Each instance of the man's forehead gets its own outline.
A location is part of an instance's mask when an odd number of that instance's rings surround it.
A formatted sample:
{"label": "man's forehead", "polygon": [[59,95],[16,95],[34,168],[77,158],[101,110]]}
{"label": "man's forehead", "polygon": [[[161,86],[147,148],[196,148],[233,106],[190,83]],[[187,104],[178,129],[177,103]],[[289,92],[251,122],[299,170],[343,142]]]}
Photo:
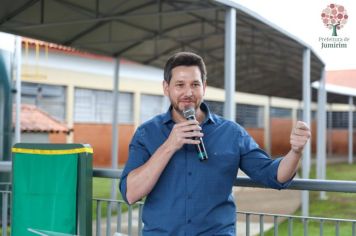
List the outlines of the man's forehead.
{"label": "man's forehead", "polygon": [[181,78],[176,78],[172,77],[171,82],[172,83],[176,84],[177,83],[185,83],[189,84],[196,83],[202,83],[201,78],[187,78],[189,77]]}
{"label": "man's forehead", "polygon": [[171,74],[172,72],[172,78],[176,77],[180,77],[184,78],[185,77],[190,79],[196,77],[196,79],[200,79],[201,77],[201,71],[200,73],[199,67],[195,66],[180,66],[173,68]]}
{"label": "man's forehead", "polygon": [[198,66],[194,65],[190,66],[180,65],[181,66],[177,66],[173,68],[172,67],[172,72],[179,71],[190,71],[199,72],[200,74],[200,70]]}

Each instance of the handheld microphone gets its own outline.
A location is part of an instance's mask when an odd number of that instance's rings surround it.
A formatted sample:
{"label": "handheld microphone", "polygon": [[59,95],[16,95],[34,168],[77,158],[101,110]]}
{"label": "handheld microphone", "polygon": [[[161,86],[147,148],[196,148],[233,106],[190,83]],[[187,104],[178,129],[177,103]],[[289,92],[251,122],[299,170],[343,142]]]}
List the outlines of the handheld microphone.
{"label": "handheld microphone", "polygon": [[[200,141],[200,143],[196,145],[197,153],[200,161],[203,161],[208,159],[208,156],[206,151],[205,148],[203,141],[201,137],[196,137],[192,139],[198,140],[197,139],[201,140]],[[187,108],[187,109],[183,111],[183,116],[188,120],[196,120],[195,113],[195,112],[194,108]]]}

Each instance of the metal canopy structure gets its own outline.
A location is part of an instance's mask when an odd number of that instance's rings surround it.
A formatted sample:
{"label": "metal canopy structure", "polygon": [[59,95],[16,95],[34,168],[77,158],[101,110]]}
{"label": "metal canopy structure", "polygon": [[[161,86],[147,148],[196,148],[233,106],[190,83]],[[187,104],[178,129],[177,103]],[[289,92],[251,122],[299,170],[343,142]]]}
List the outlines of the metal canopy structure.
{"label": "metal canopy structure", "polygon": [[[116,57],[121,57],[144,64],[162,68],[167,58],[174,52],[185,50],[193,51],[203,56],[208,68],[208,85],[224,89],[224,57],[225,13],[228,8],[236,8],[236,91],[302,100],[303,49],[310,47],[286,32],[280,29],[254,13],[235,3],[227,0],[177,0],[173,1],[163,0],[25,0],[3,0],[0,9],[0,31],[33,38],[72,47],[85,51]],[[323,61],[311,50],[310,63],[310,77],[312,82],[320,79],[323,66]],[[314,94],[313,100],[317,99]]]}

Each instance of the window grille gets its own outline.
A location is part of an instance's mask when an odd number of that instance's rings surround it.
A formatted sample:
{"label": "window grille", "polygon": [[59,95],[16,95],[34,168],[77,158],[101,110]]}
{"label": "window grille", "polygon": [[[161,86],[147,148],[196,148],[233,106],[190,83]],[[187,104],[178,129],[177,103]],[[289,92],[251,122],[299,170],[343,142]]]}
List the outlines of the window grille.
{"label": "window grille", "polygon": [[[74,122],[110,123],[112,122],[113,100],[113,93],[110,91],[77,88],[75,89],[74,110]],[[118,117],[119,123],[133,123],[133,94],[126,92],[119,92]]]}

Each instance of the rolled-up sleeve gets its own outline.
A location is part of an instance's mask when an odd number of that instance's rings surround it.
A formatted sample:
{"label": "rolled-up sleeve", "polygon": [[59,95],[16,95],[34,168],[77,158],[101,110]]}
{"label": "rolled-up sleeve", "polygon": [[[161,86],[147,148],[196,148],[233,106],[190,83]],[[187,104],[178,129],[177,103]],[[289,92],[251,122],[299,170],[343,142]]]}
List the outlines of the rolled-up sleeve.
{"label": "rolled-up sleeve", "polygon": [[243,130],[242,134],[239,138],[240,156],[240,169],[246,173],[249,177],[255,181],[260,183],[268,187],[276,189],[281,189],[285,188],[289,186],[293,178],[288,181],[284,183],[280,183],[277,179],[278,168],[282,158],[271,159],[268,154],[263,151],[253,139],[253,138],[249,136],[245,130]]}
{"label": "rolled-up sleeve", "polygon": [[144,132],[140,129],[138,129],[135,133],[129,146],[129,155],[124,169],[121,176],[120,180],[120,184],[119,188],[123,198],[126,202],[128,202],[126,197],[127,187],[127,177],[130,172],[144,164],[148,159],[149,158],[149,154],[143,143],[144,136]]}

